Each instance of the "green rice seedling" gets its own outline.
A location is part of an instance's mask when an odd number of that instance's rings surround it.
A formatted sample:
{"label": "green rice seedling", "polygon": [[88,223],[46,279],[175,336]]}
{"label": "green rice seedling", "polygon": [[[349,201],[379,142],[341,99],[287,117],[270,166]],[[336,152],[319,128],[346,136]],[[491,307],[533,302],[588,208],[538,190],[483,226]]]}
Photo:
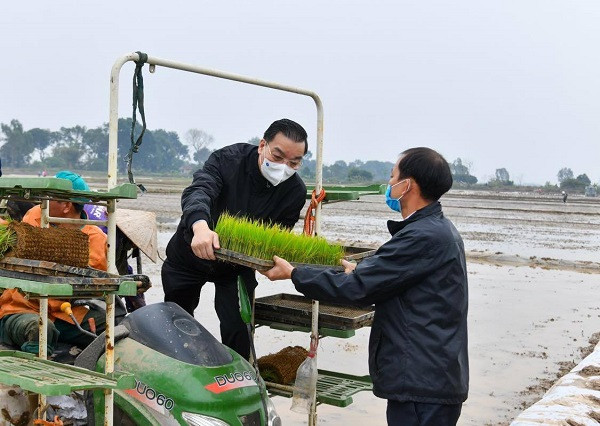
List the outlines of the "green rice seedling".
{"label": "green rice seedling", "polygon": [[335,266],[339,266],[345,252],[341,245],[330,244],[323,238],[296,234],[276,224],[268,224],[243,217],[238,218],[224,212],[220,217],[215,229],[219,237],[220,244],[223,248],[263,260],[271,260],[275,254],[291,262]]}
{"label": "green rice seedling", "polygon": [[0,257],[4,256],[4,254],[10,250],[16,243],[16,234],[13,230],[9,228],[8,224],[0,224]]}

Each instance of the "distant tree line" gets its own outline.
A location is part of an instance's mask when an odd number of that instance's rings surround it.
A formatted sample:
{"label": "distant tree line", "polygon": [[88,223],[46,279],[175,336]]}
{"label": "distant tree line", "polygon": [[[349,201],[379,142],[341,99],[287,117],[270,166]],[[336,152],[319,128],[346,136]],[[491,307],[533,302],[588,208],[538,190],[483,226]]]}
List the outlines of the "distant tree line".
{"label": "distant tree line", "polygon": [[581,174],[575,177],[573,171],[569,168],[561,168],[557,174],[560,189],[567,191],[572,191],[577,192],[584,191],[587,187],[591,186],[591,181],[587,175],[588,174]]}
{"label": "distant tree line", "polygon": [[[4,166],[19,168],[28,166],[59,169],[106,170],[108,163],[108,125],[88,129],[84,126],[62,127],[58,132],[37,128],[25,130],[19,120],[13,120],[8,124],[0,124],[1,133],[0,137],[4,142],[0,149],[0,155]],[[181,142],[176,132],[159,129],[145,132],[142,146],[134,156],[133,165],[135,169],[153,172],[162,172],[180,169],[188,156],[188,147]],[[123,159],[130,150],[131,119],[119,119],[118,140],[118,158]],[[125,161],[118,161],[119,171],[125,171],[126,167]],[[140,132],[141,128],[137,126],[136,135]]]}
{"label": "distant tree line", "polygon": [[[5,167],[21,168],[91,170],[103,171],[107,169],[108,155],[108,123],[92,129],[84,126],[62,127],[58,131],[36,128],[26,130],[18,120],[12,120],[9,124],[0,123],[0,157]],[[183,143],[176,132],[161,129],[145,131],[142,145],[133,158],[133,170],[154,173],[180,173],[189,174],[203,165],[213,151],[210,147],[215,141],[213,136],[202,130],[194,128],[186,131]],[[323,180],[327,183],[351,183],[362,184],[387,182],[394,163],[374,160],[367,161],[357,160],[348,163],[339,159],[332,164],[323,164]],[[558,185],[546,183],[545,188],[575,192],[581,192],[592,187],[596,188],[585,173],[576,177],[570,168],[564,167],[557,173]],[[118,159],[119,172],[124,172],[126,168],[125,158],[130,149],[132,120],[121,118],[118,124]],[[478,184],[478,178],[471,174],[472,163],[458,158],[449,163],[455,186],[473,186]],[[316,160],[310,150],[305,157],[302,165],[298,172],[306,181],[315,181]],[[506,168],[497,168],[494,176],[484,185],[490,187],[510,187],[514,185]],[[247,143],[258,145],[261,139],[253,136]],[[135,131],[136,136],[140,133],[141,127],[137,123]]]}
{"label": "distant tree line", "polygon": [[[58,131],[36,128],[26,130],[18,120],[13,120],[8,124],[0,123],[0,143],[0,156],[5,167],[23,168],[24,167],[62,169],[106,170],[108,163],[108,124],[89,129],[84,126],[62,127]],[[175,172],[190,173],[195,169],[203,165],[213,151],[210,147],[214,142],[214,137],[201,129],[190,129],[184,135],[184,144],[176,132],[161,129],[155,130],[146,129],[140,150],[133,156],[133,170],[157,173],[166,173]],[[323,172],[324,180],[329,183],[361,183],[384,182],[388,180],[393,163],[389,162],[356,160],[350,163],[338,161],[331,165],[324,165]],[[132,120],[121,118],[118,124],[118,157],[121,161],[128,154],[131,144],[130,136]],[[298,173],[307,180],[315,179],[316,162],[309,151]],[[125,160],[118,162],[119,171],[124,172],[126,168]],[[258,145],[260,138],[254,137],[246,141],[251,144]],[[139,134],[141,128],[138,122],[135,135]]]}
{"label": "distant tree line", "polygon": [[[354,183],[358,184],[367,183],[383,183],[388,181],[394,162],[370,161],[365,162],[358,160],[349,163],[339,160],[330,165],[323,165],[323,181],[330,183]],[[316,169],[316,161],[313,157],[313,153],[309,151],[306,155],[299,173],[305,180],[310,181],[315,179]]]}
{"label": "distant tree line", "polygon": [[[571,192],[585,192],[587,196],[595,194],[598,188],[597,184],[592,185],[591,181],[585,173],[575,177],[573,171],[569,168],[563,167],[557,174],[558,185],[554,185],[547,181],[544,187],[547,190],[561,190]],[[469,187],[477,184],[477,178],[470,173],[471,164],[458,158],[449,164],[454,180],[454,186],[464,186]],[[514,186],[514,182],[510,178],[510,174],[506,168],[499,168],[495,170],[495,175],[489,179],[485,186],[495,188],[509,188]]]}

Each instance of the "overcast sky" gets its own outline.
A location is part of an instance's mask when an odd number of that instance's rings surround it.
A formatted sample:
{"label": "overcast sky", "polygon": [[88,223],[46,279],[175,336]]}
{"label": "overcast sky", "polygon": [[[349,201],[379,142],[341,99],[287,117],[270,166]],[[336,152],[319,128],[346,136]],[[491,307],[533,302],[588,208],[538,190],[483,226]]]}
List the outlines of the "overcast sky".
{"label": "overcast sky", "polygon": [[[117,58],[138,49],[154,56],[274,81],[318,92],[325,107],[324,161],[381,160],[394,162],[400,152],[412,146],[429,146],[441,152],[450,162],[459,157],[472,164],[472,172],[483,182],[493,176],[497,168],[506,167],[515,183],[555,183],[558,169],[569,166],[576,176],[585,172],[594,182],[600,182],[600,2],[565,0],[346,1],[144,1],[34,1],[2,2],[0,12],[0,123],[18,118],[26,128],[39,127],[52,129],[79,124],[93,128],[108,121],[110,69]],[[287,116],[305,125],[314,148],[317,115],[311,98],[160,68],[151,76],[145,67],[146,111],[149,128],[175,130],[182,136],[190,128],[201,128],[215,137],[214,148],[260,136],[273,120]],[[121,70],[120,116],[131,116],[131,63]]]}

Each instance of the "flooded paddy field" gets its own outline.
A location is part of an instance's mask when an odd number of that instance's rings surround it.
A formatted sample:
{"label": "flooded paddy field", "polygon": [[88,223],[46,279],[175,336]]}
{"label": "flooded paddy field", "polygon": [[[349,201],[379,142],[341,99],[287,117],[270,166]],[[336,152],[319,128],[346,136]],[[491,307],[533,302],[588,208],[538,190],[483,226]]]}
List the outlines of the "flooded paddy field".
{"label": "flooded paddy field", "polygon": [[[453,191],[441,200],[445,214],[453,221],[463,237],[468,258],[470,302],[469,313],[470,385],[469,398],[464,406],[459,425],[506,425],[526,407],[540,398],[556,377],[579,361],[597,339],[594,334],[600,331],[600,305],[597,300],[600,289],[600,199],[569,196],[566,204],[558,196],[472,191]],[[329,239],[362,246],[378,246],[389,238],[385,221],[399,217],[386,206],[382,196],[367,196],[358,201],[327,204],[323,206],[322,235]],[[360,375],[368,374],[367,362],[369,329],[361,329],[350,339],[325,338],[321,340],[318,353],[320,368]],[[319,424],[385,425],[385,402],[368,393],[360,393],[354,396],[354,404],[344,408],[319,406]],[[159,251],[163,257],[165,248],[180,216],[180,195],[175,187],[174,192],[148,193],[136,200],[120,200],[119,207],[156,211],[159,226]],[[256,347],[259,356],[275,352],[286,346],[300,345],[308,347],[309,335],[297,332],[290,333],[258,327],[256,335]],[[196,316],[209,331],[219,337],[218,323],[213,307],[214,290],[210,283],[204,287]],[[272,283],[260,276],[257,297],[280,293],[296,293],[291,282]],[[162,301],[160,266],[147,261],[145,272],[151,276],[154,287],[146,294],[149,302]],[[274,400],[285,425],[305,425],[306,417],[289,411],[290,401],[277,396]]]}

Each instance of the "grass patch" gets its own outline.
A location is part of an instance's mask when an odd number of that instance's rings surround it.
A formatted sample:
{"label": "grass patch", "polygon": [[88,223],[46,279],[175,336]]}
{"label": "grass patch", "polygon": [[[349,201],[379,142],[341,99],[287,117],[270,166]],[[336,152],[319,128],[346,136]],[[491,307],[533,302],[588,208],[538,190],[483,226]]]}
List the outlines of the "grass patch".
{"label": "grass patch", "polygon": [[296,234],[276,224],[272,225],[246,218],[236,218],[224,212],[220,217],[215,229],[218,235],[221,247],[259,259],[270,260],[276,255],[292,262],[334,266],[339,266],[344,254],[344,248],[340,245],[332,245],[322,238]]}
{"label": "grass patch", "polygon": [[10,228],[8,223],[6,224],[0,224],[0,257],[3,257],[5,253],[9,251],[13,247],[17,244],[17,237],[15,231]]}

